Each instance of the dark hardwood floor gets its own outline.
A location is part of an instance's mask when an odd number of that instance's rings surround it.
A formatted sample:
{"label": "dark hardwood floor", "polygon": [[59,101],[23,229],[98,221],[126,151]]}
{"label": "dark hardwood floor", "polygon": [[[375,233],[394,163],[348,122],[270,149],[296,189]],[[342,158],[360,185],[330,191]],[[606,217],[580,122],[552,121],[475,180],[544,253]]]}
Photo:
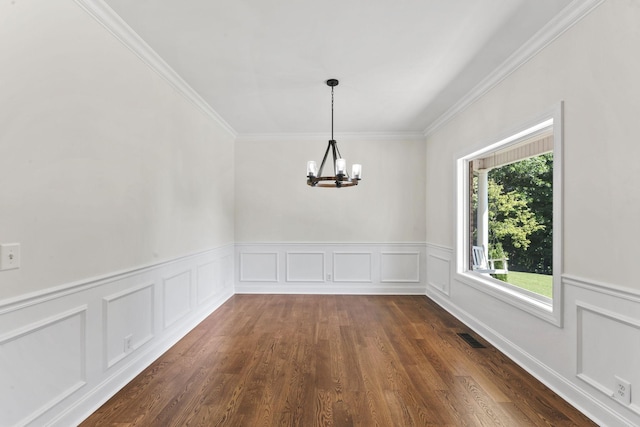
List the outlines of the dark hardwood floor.
{"label": "dark hardwood floor", "polygon": [[[445,426],[590,426],[595,424],[427,298],[423,296],[358,296],[236,295],[131,382],[84,422],[82,426]],[[487,348],[472,348],[457,333],[469,333]]]}

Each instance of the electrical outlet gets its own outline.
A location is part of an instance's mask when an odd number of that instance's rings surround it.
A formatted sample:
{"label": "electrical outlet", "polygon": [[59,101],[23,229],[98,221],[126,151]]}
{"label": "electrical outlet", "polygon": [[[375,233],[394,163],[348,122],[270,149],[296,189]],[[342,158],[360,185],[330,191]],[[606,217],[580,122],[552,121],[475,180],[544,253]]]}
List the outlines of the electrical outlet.
{"label": "electrical outlet", "polygon": [[327,273],[326,276],[326,281],[331,281],[332,279],[332,275],[329,273]]}
{"label": "electrical outlet", "polygon": [[0,270],[18,269],[20,266],[21,259],[20,254],[20,243],[13,243],[9,244],[0,244]]}
{"label": "electrical outlet", "polygon": [[132,334],[129,335],[125,337],[124,338],[124,351],[125,353],[129,353],[133,348],[132,347]]}
{"label": "electrical outlet", "polygon": [[631,385],[629,381],[624,380],[617,376],[615,376],[615,381],[614,396],[613,394],[614,399],[627,406],[631,404]]}

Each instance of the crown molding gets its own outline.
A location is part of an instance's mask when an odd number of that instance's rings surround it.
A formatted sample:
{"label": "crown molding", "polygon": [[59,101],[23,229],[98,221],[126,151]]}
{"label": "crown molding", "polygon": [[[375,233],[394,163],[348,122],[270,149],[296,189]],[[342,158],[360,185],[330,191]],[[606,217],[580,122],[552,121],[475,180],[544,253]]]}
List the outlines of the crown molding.
{"label": "crown molding", "polygon": [[[410,142],[419,142],[424,141],[425,135],[421,132],[344,132],[334,134],[335,140],[356,140],[379,141]],[[329,141],[330,135],[326,132],[320,133],[253,133],[239,134],[236,139],[236,142],[272,142],[276,140],[286,142],[307,141],[311,142],[320,141]]]}
{"label": "crown molding", "polygon": [[74,0],[78,5],[103,26],[119,41],[128,48],[154,71],[163,78],[174,88],[209,117],[219,124],[225,131],[235,138],[237,133],[194,89],[190,86],[116,13],[102,0]]}
{"label": "crown molding", "polygon": [[516,51],[495,70],[468,93],[428,126],[424,131],[425,138],[432,134],[484,95],[527,62],[602,3],[605,0],[574,0]]}

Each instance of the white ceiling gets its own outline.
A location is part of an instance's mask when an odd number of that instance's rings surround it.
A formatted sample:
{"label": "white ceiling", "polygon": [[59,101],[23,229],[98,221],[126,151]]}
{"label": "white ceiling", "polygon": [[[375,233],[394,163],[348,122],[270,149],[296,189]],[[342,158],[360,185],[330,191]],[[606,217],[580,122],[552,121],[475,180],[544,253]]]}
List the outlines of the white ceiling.
{"label": "white ceiling", "polygon": [[564,8],[571,0],[200,0],[104,0],[108,5],[140,36],[239,134],[300,133],[317,133],[330,131],[330,88],[324,83],[329,77],[341,80],[335,91],[335,132],[422,132],[502,63]]}

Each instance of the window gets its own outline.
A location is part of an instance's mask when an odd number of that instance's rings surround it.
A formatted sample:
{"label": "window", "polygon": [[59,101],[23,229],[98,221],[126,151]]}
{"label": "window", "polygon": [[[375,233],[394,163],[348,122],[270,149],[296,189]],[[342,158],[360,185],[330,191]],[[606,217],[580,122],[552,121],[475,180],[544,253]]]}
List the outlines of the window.
{"label": "window", "polygon": [[457,273],[460,280],[560,326],[561,237],[561,187],[562,105],[558,107],[501,139],[485,144],[473,152],[458,158],[457,165],[458,182],[457,259]]}

